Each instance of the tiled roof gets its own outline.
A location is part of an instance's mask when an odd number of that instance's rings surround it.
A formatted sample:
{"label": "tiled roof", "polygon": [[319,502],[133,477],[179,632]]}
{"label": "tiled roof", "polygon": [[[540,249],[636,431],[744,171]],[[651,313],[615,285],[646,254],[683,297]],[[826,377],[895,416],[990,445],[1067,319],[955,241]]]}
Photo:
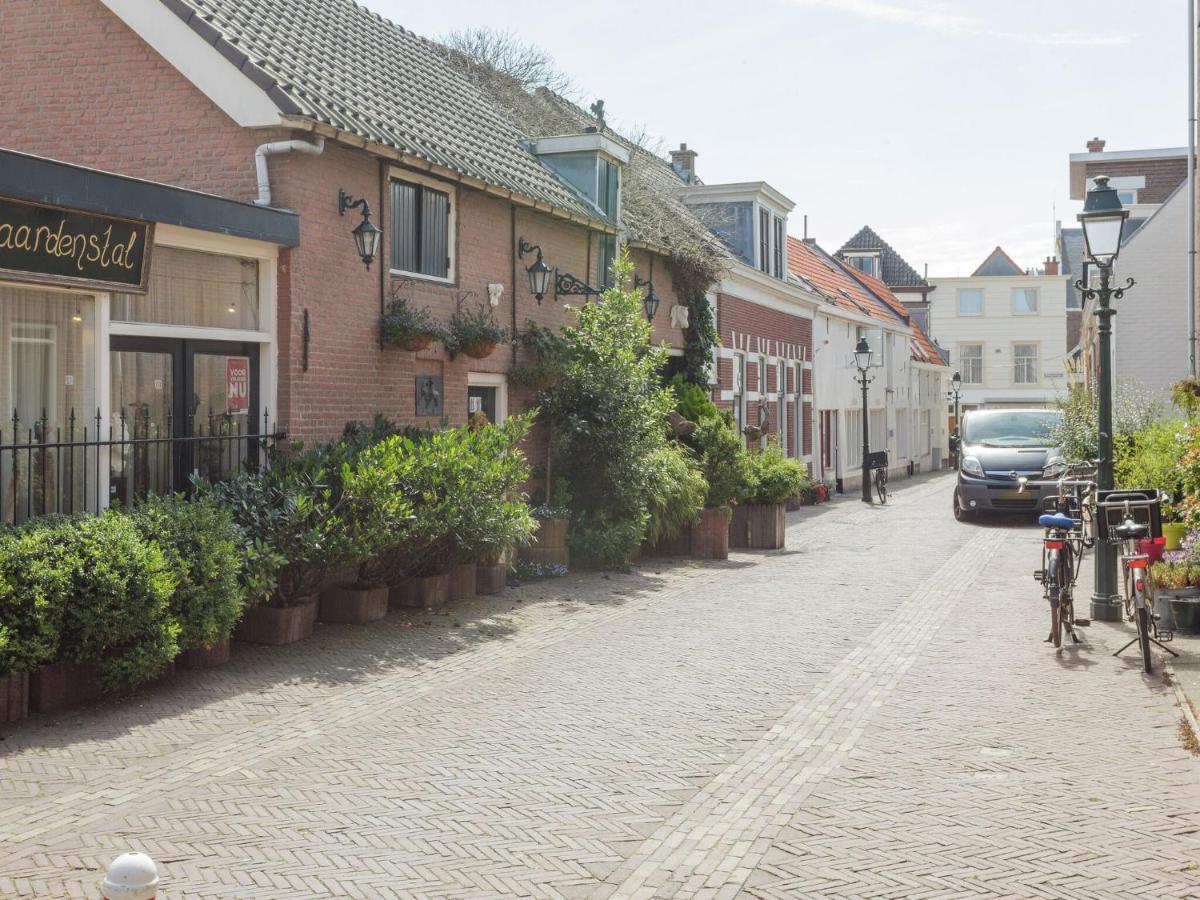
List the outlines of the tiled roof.
{"label": "tiled roof", "polygon": [[1023,276],[1025,272],[999,245],[995,248],[973,273],[971,277],[982,276]]}
{"label": "tiled roof", "polygon": [[874,294],[891,308],[894,312],[908,323],[912,331],[911,346],[911,355],[915,360],[944,366],[947,361],[926,334],[921,324],[915,320],[901,300],[879,279],[851,267],[847,267],[849,274],[860,281]]}
{"label": "tiled roof", "polygon": [[1084,241],[1082,228],[1060,229],[1059,238],[1059,251],[1061,258],[1061,273],[1065,275],[1081,275],[1084,252]]}
{"label": "tiled roof", "polygon": [[852,278],[835,259],[831,257],[812,241],[807,241],[788,236],[788,273],[809,283],[833,306],[893,324],[901,319],[888,306]]}
{"label": "tiled roof", "polygon": [[526,149],[519,129],[462,72],[449,63],[445,47],[418,36],[348,0],[159,0],[270,95],[283,114],[309,118],[357,136],[586,219],[600,220],[597,212]]}
{"label": "tiled roof", "polygon": [[836,255],[841,257],[849,251],[868,250],[880,251],[881,279],[891,287],[927,287],[928,283],[899,254],[868,226],[864,226],[839,249]]}

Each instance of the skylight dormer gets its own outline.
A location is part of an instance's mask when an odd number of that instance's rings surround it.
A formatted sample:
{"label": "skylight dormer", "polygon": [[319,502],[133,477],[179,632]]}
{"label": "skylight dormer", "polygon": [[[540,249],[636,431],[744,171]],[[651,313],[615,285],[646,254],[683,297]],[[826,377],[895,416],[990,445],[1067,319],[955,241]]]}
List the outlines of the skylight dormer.
{"label": "skylight dormer", "polygon": [[532,146],[532,152],[544,162],[561,178],[592,204],[611,222],[619,223],[621,206],[621,172],[631,156],[626,148],[599,132],[585,132],[580,134],[555,136],[537,139]]}

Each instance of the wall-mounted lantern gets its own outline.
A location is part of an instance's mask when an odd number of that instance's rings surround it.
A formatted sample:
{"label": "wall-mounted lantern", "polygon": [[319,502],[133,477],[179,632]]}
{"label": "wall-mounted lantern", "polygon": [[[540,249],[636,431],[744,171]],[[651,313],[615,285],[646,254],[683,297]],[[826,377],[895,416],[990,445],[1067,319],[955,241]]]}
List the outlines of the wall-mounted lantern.
{"label": "wall-mounted lantern", "polygon": [[365,198],[354,199],[343,190],[339,190],[339,214],[344,216],[348,209],[361,209],[362,221],[352,232],[358,254],[369,272],[372,261],[377,256],[383,232],[370,221],[371,211],[368,203]]}
{"label": "wall-mounted lantern", "polygon": [[633,286],[635,290],[639,289],[644,286],[649,288],[643,299],[643,306],[647,320],[652,322],[659,306],[660,301],[654,290],[652,279],[643,279],[639,276],[635,274]]}
{"label": "wall-mounted lantern", "polygon": [[530,265],[526,267],[530,289],[539,304],[549,290],[551,276],[555,273],[544,261],[542,249],[537,245],[532,245],[521,236],[518,246],[518,259],[523,260],[526,254],[536,251],[536,260]]}

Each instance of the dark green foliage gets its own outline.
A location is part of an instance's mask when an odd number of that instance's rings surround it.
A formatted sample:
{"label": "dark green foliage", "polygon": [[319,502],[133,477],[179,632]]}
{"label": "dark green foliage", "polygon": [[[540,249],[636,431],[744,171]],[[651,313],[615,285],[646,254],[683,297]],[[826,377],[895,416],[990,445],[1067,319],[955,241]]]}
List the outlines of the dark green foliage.
{"label": "dark green foliage", "polygon": [[742,502],[750,504],[770,504],[781,503],[790,498],[799,497],[811,486],[805,466],[796,460],[785,457],[777,444],[771,443],[766,448],[749,456],[747,468],[748,474],[748,483]]}
{"label": "dark green foliage", "polygon": [[485,344],[497,344],[507,341],[509,337],[508,331],[498,324],[489,308],[482,304],[474,309],[464,310],[461,304],[451,317],[445,339],[445,346],[452,360],[461,352],[463,347],[474,343]]}
{"label": "dark green foliage", "polygon": [[527,350],[532,357],[533,361],[513,366],[509,373],[509,381],[516,385],[541,388],[551,384],[564,365],[568,350],[567,341],[562,335],[550,329],[538,325],[530,320],[526,326],[526,330],[519,335],[518,340],[521,346]]}
{"label": "dark green foliage", "polygon": [[705,289],[691,289],[686,292],[685,299],[689,312],[688,326],[685,333],[684,356],[684,372],[688,381],[692,384],[702,388],[707,388],[709,371],[712,364],[712,352],[720,343],[716,330],[711,307]]}
{"label": "dark green foliage", "polygon": [[433,319],[428,307],[418,309],[412,305],[408,299],[396,296],[390,302],[380,320],[381,337],[384,343],[404,347],[412,340],[428,337],[438,340],[445,338],[445,328]]}
{"label": "dark green foliage", "polygon": [[246,557],[243,552],[245,539],[228,509],[219,505],[210,497],[200,497],[190,501],[181,496],[149,497],[133,513],[133,519],[144,540],[157,542],[178,582],[171,598],[170,610],[180,627],[179,644],[182,649],[211,648],[229,636],[244,610],[247,584]]}
{"label": "dark green foliage", "polygon": [[676,537],[698,522],[706,501],[708,485],[699,470],[693,453],[681,444],[668,441],[656,453],[651,462],[655,477],[654,489],[649,493],[649,520],[645,538],[652,544]]}
{"label": "dark green foliage", "polygon": [[727,507],[735,504],[748,493],[750,485],[748,455],[736,430],[732,418],[728,412],[722,412],[717,417],[702,419],[688,441],[697,453],[700,470],[708,485],[705,506],[709,508]]}
{"label": "dark green foliage", "polygon": [[0,678],[15,672],[26,672],[53,661],[58,653],[63,612],[70,597],[71,584],[66,567],[60,564],[60,556],[47,529],[19,528],[0,531]]}
{"label": "dark green foliage", "polygon": [[719,411],[710,398],[710,392],[707,387],[702,387],[688,380],[683,373],[677,373],[669,383],[675,399],[675,409],[686,419],[693,422],[699,422],[705,419],[718,417]]}

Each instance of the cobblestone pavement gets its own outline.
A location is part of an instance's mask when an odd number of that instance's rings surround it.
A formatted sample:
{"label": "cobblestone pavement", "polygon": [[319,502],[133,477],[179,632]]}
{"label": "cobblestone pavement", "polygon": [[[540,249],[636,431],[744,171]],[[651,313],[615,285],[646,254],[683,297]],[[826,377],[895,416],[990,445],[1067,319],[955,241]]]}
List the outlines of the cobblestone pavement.
{"label": "cobblestone pavement", "polygon": [[1200,764],[1180,746],[1173,694],[1160,677],[1143,677],[1135,656],[1112,658],[1125,627],[1097,624],[1083,630],[1087,643],[1057,655],[1042,642],[1047,615],[1030,573],[1037,563],[1036,532],[1011,524],[960,526],[949,516],[950,479],[902,481],[886,509],[847,500],[791,515],[787,551],[737,554],[719,565],[650,560],[628,576],[574,576],[467,603],[441,614],[396,615],[371,626],[319,626],[314,640],[289,648],[240,647],[224,669],[186,673],[130,699],[12,727],[0,744],[0,897],[91,897],[106,861],[133,846],[159,861],[166,898],[453,897],[1200,897]]}

